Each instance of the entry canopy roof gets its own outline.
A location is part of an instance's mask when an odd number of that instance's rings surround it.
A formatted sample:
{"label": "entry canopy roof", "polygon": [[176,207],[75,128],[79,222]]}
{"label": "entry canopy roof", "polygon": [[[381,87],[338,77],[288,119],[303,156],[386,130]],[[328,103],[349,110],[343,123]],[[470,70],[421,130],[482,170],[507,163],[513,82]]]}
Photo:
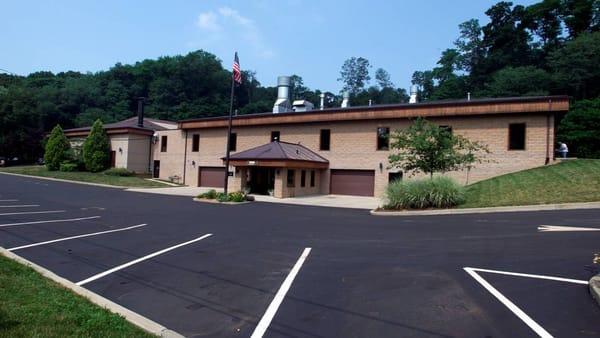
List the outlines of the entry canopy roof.
{"label": "entry canopy roof", "polygon": [[328,160],[307,148],[299,144],[295,144],[291,143],[274,141],[270,143],[236,153],[230,156],[230,163],[235,166],[254,166],[277,167],[321,168],[327,168],[329,164]]}

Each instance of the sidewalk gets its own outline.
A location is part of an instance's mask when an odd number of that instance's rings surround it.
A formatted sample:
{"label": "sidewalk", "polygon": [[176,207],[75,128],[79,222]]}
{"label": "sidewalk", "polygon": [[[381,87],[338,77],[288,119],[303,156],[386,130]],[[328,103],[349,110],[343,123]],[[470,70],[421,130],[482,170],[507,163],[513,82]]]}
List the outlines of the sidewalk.
{"label": "sidewalk", "polygon": [[200,194],[206,192],[210,190],[223,191],[223,189],[217,188],[194,187],[186,186],[180,186],[176,187],[156,188],[130,188],[126,189],[126,191],[147,193],[169,195],[180,196],[184,196],[195,197]]}

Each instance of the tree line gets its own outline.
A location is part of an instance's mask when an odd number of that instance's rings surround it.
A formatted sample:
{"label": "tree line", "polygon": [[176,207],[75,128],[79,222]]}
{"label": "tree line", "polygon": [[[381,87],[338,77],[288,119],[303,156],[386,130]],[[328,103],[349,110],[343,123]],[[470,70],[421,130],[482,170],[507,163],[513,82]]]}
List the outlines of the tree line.
{"label": "tree line", "polygon": [[[462,99],[470,92],[474,98],[485,97],[560,94],[570,94],[575,101],[560,130],[562,139],[572,144],[572,149],[585,156],[600,156],[600,142],[597,137],[600,120],[596,107],[600,105],[600,20],[600,0],[544,0],[527,7],[501,1],[485,12],[491,21],[482,27],[477,20],[470,20],[458,26],[460,33],[452,48],[445,50],[434,69],[414,72],[411,82],[419,87],[420,100]],[[141,61],[130,65],[117,64],[109,69],[95,73],[68,72],[54,73],[41,71],[24,76],[0,74],[0,156],[16,156],[25,161],[33,161],[43,153],[42,139],[58,123],[64,128],[88,126],[98,119],[110,123],[135,115],[137,97],[147,97],[146,115],[150,117],[172,120],[224,115],[228,112],[231,73],[214,54],[200,50],[188,54]],[[352,57],[342,64],[339,81],[350,94],[352,105],[381,104],[405,102],[409,99],[405,89],[396,87],[387,71],[381,68],[376,69],[371,80],[372,65],[364,57]],[[270,111],[277,95],[277,88],[261,85],[253,71],[244,70],[242,83],[236,90],[236,114],[260,113]],[[325,107],[339,106],[342,94],[307,88],[300,75],[293,75],[292,99],[308,99],[318,106],[321,94],[325,94]]]}

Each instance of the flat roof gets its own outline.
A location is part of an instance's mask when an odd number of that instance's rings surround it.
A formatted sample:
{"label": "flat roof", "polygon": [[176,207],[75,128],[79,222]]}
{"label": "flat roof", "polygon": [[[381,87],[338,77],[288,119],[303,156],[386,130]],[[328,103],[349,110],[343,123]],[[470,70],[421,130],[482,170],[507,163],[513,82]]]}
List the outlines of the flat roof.
{"label": "flat roof", "polygon": [[[339,108],[316,109],[304,112],[266,113],[233,116],[233,126],[239,126],[278,124],[342,121],[426,117],[461,116],[468,116],[515,113],[535,113],[569,111],[569,97],[565,95],[556,95],[554,96],[541,96],[471,99],[432,101],[412,104],[407,103]],[[189,119],[179,121],[179,128],[184,129],[190,129],[224,127],[227,125],[228,116]]]}

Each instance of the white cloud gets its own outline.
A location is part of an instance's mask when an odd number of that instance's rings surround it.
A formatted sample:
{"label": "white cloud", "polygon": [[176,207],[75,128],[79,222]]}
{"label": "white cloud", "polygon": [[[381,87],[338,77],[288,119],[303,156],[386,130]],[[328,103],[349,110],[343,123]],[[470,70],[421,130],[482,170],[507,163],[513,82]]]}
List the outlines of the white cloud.
{"label": "white cloud", "polygon": [[197,26],[203,31],[210,34],[204,35],[203,39],[205,44],[209,42],[213,43],[227,40],[230,41],[241,41],[248,45],[249,49],[257,56],[264,59],[269,59],[274,57],[275,53],[264,40],[263,34],[255,22],[255,21],[242,15],[236,10],[230,7],[221,7],[214,11],[209,11],[201,13],[198,17],[197,22]]}
{"label": "white cloud", "polygon": [[221,31],[222,27],[218,24],[216,14],[212,11],[207,11],[209,12],[204,12],[199,15],[197,21],[197,26],[204,30],[209,31],[216,32]]}

